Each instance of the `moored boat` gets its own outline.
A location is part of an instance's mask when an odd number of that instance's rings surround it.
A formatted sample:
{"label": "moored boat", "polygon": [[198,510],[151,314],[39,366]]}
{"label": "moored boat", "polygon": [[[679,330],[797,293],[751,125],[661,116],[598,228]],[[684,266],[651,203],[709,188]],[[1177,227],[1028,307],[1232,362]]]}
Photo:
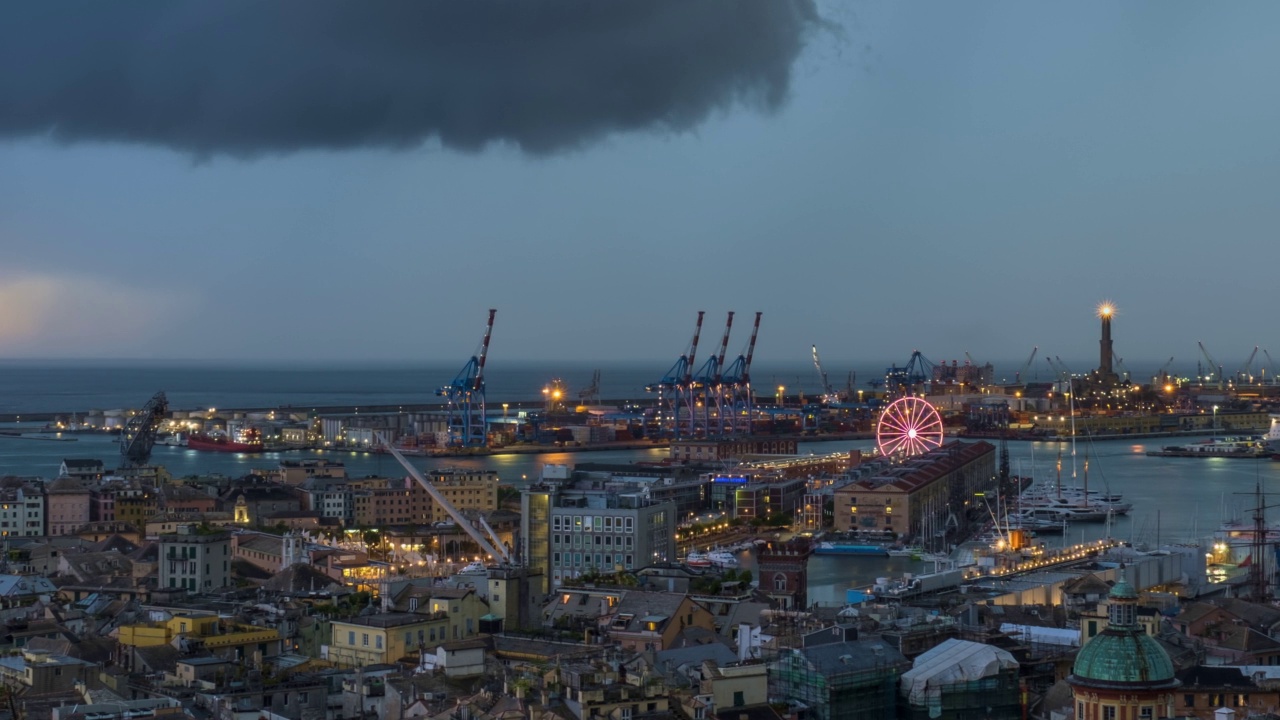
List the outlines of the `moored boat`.
{"label": "moored boat", "polygon": [[264,451],[264,445],[262,441],[260,432],[255,429],[251,428],[242,432],[237,439],[233,439],[224,432],[215,432],[207,434],[193,434],[187,437],[187,448],[195,450],[215,452],[240,453],[259,453]]}
{"label": "moored boat", "polygon": [[720,568],[738,568],[739,562],[731,552],[721,549],[711,551],[707,554],[707,558],[713,566]]}
{"label": "moored boat", "polygon": [[685,564],[690,567],[701,568],[712,567],[712,561],[706,553],[695,551],[691,551],[685,559]]}
{"label": "moored boat", "polygon": [[845,543],[820,542],[814,548],[813,553],[820,555],[826,554],[847,555],[882,556],[887,556],[888,552],[884,547],[876,545],[861,545]]}

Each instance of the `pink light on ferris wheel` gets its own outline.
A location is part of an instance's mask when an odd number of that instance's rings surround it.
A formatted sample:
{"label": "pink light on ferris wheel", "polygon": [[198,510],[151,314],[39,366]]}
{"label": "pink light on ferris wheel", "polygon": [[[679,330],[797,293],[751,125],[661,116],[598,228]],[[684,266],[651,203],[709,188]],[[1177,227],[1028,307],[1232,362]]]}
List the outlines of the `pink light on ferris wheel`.
{"label": "pink light on ferris wheel", "polygon": [[883,410],[877,425],[877,446],[883,456],[912,456],[921,454],[940,446],[943,439],[943,425],[937,410],[925,400],[908,396],[896,400]]}

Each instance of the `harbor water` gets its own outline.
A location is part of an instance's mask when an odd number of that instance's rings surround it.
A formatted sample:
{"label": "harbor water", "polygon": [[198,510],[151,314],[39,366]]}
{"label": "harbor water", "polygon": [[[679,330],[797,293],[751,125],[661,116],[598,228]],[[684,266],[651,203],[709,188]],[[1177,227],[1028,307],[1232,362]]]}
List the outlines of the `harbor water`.
{"label": "harbor water", "polygon": [[[1049,442],[1010,442],[1009,447],[1011,473],[1034,476],[1038,485],[1056,481],[1058,456],[1061,452],[1063,485],[1083,486],[1087,458],[1089,488],[1122,494],[1134,507],[1128,516],[1114,518],[1110,536],[1138,544],[1191,542],[1210,536],[1225,519],[1248,517],[1256,484],[1265,492],[1280,489],[1280,463],[1264,459],[1150,457],[1146,452],[1174,441],[1150,438],[1138,440],[1077,441],[1073,481],[1070,443]],[[213,474],[240,477],[258,468],[273,468],[283,459],[327,458],[345,463],[349,476],[402,476],[402,470],[391,456],[357,452],[303,451],[249,455],[205,453],[178,447],[157,446],[152,459],[178,477]],[[503,481],[520,487],[540,475],[543,466],[553,464],[654,462],[667,456],[663,448],[582,453],[555,452],[463,458],[410,458],[420,468],[460,467],[495,470]],[[0,440],[0,474],[54,477],[63,458],[96,458],[114,467],[118,446],[106,435],[80,434],[73,443],[8,437]],[[904,558],[832,556],[814,556],[810,566],[810,598],[813,602],[840,603],[847,587],[870,584],[878,577],[925,571],[932,565]],[[1105,537],[1105,523],[1084,523],[1070,527],[1065,536],[1046,536],[1041,540],[1050,546]],[[804,442],[799,449],[804,454],[820,454],[872,448],[872,441]]]}

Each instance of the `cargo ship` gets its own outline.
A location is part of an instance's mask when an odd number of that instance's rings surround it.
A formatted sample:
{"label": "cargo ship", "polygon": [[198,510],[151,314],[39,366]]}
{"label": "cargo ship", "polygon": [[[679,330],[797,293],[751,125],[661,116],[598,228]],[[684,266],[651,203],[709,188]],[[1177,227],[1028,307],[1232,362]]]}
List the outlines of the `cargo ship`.
{"label": "cargo ship", "polygon": [[207,434],[193,434],[188,436],[186,445],[190,449],[214,452],[239,453],[260,453],[265,450],[260,431],[251,427],[239,433],[237,438],[233,439],[224,432],[218,431]]}

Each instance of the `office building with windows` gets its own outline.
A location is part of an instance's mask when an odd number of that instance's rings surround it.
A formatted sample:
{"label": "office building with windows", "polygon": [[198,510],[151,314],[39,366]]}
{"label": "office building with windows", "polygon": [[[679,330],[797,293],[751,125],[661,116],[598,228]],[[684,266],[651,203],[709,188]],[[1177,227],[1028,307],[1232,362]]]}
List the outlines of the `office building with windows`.
{"label": "office building with windows", "polygon": [[542,571],[547,591],[559,586],[566,580],[592,573],[610,573],[621,570],[631,570],[678,559],[675,545],[676,505],[672,502],[654,502],[642,492],[627,494],[596,490],[582,490],[543,485],[532,488],[524,492],[522,522],[522,549],[530,568]]}

